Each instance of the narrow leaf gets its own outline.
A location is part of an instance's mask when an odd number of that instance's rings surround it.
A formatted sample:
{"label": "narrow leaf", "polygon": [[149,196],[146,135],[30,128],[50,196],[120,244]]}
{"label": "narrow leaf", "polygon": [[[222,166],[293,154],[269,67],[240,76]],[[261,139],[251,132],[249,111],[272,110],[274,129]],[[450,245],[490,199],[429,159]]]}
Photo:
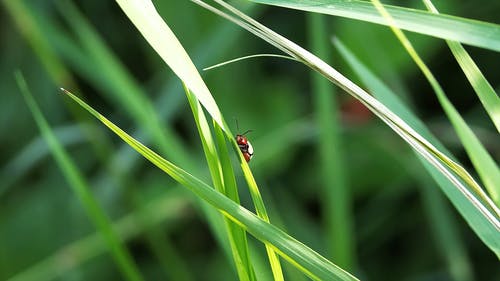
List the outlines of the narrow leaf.
{"label": "narrow leaf", "polygon": [[63,89],[66,94],[105,125],[138,152],[159,168],[168,174],[174,179],[217,209],[225,216],[245,229],[255,237],[267,245],[266,246],[271,247],[283,257],[309,276],[315,280],[359,280],[353,276],[332,263],[328,260],[276,227],[265,221],[193,176],[170,162],[164,159],[153,151],[143,145],[111,122],[84,102],[69,92]]}
{"label": "narrow leaf", "polygon": [[[401,29],[459,42],[496,51],[500,51],[500,25],[448,15],[437,15],[421,10],[400,7],[388,5],[383,5],[391,15],[393,15],[396,26]],[[253,2],[295,9],[312,12],[344,17],[383,25],[387,25],[387,23],[374,6],[369,1],[349,0],[249,0]]]}

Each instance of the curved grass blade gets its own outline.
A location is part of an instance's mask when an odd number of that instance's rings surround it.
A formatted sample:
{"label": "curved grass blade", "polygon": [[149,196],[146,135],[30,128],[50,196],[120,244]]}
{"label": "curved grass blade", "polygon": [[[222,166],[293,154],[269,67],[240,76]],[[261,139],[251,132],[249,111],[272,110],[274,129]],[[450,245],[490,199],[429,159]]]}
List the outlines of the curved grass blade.
{"label": "curved grass blade", "polygon": [[[450,120],[466,151],[484,184],[486,188],[496,202],[500,199],[499,185],[500,181],[500,171],[492,158],[447,97],[439,83],[435,77],[413,47],[411,43],[401,30],[395,26],[393,18],[378,0],[372,0],[372,1],[381,14],[386,18],[388,24],[409,54],[421,70],[431,85],[438,98],[438,99],[446,114]],[[487,201],[492,200],[484,194],[479,186],[470,186],[483,200]]]}
{"label": "curved grass blade", "polygon": [[177,166],[164,159],[153,151],[143,145],[111,122],[84,102],[66,90],[61,90],[95,117],[126,142],[134,149],[159,168],[168,174],[175,180],[220,211],[222,214],[241,226],[255,237],[265,243],[267,247],[271,247],[278,253],[313,279],[318,280],[359,280],[353,276],[284,232],[241,206]]}
{"label": "curved grass blade", "polygon": [[226,61],[204,68],[203,67],[203,71],[207,71],[233,63],[252,58],[263,57],[272,57],[286,59],[292,60],[296,61],[293,57],[275,54],[256,54],[252,55],[249,55],[241,57],[240,57]]}
{"label": "curved grass blade", "polygon": [[[384,5],[385,9],[393,16],[396,26],[401,29],[428,35],[439,38],[461,42],[466,44],[496,51],[500,51],[500,25],[496,24],[447,15],[437,15],[421,10],[400,7],[388,5]],[[387,23],[374,6],[369,1],[349,0],[249,0],[258,3],[272,5],[306,11],[344,17],[378,24],[387,25]]]}
{"label": "curved grass blade", "polygon": [[[235,23],[288,54],[300,60],[305,64],[318,72],[360,101],[391,128],[430,164],[452,184],[461,195],[456,198],[448,197],[457,204],[465,204],[475,207],[475,213],[483,217],[488,229],[494,229],[500,233],[499,209],[484,192],[481,188],[464,168],[454,161],[417,132],[396,114],[390,110],[383,104],[330,66],[311,53],[294,43],[259,23],[228,4],[221,0],[214,0],[235,16],[230,15],[199,0],[191,0],[209,10]],[[498,249],[498,241],[494,241],[493,249]],[[471,225],[480,226],[473,222],[468,220]]]}
{"label": "curved grass blade", "polygon": [[57,140],[30,92],[26,83],[21,73],[16,71],[16,80],[27,103],[40,130],[50,147],[54,157],[67,180],[84,207],[88,215],[105,240],[111,254],[122,273],[125,279],[133,281],[143,280],[141,275],[129,252],[112,229],[109,219],[92,194],[88,185],[68,155]]}
{"label": "curved grass blade", "polygon": [[[363,82],[377,98],[385,104],[406,122],[414,128],[424,137],[434,144],[440,150],[447,154],[450,154],[437,138],[435,138],[425,125],[403,102],[364,65],[363,65],[338,38],[334,42],[335,46],[357,74]],[[469,224],[481,240],[498,256],[500,256],[500,233],[496,227],[479,212],[472,202],[465,197],[446,177],[430,165],[423,157],[419,157],[420,161],[452,203]]]}

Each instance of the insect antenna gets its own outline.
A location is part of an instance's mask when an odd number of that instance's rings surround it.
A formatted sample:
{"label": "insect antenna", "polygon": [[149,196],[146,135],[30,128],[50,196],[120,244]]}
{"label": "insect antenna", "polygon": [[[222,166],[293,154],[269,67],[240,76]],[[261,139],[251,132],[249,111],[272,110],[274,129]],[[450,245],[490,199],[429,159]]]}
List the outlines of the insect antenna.
{"label": "insect antenna", "polygon": [[235,117],[234,117],[237,128],[237,131],[238,135],[242,135],[243,136],[247,134],[248,133],[252,132],[254,130],[248,130],[241,134],[240,133],[238,119]]}
{"label": "insect antenna", "polygon": [[240,131],[239,129],[239,125],[238,120],[235,116],[234,119],[237,127],[237,131],[238,135]]}
{"label": "insect antenna", "polygon": [[254,130],[248,130],[243,133],[240,135],[246,135],[246,134],[251,132]]}

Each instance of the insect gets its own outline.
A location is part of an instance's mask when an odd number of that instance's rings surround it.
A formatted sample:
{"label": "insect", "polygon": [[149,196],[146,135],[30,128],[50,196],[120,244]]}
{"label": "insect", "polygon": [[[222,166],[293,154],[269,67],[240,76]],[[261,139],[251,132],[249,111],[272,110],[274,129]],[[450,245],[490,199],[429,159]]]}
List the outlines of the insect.
{"label": "insect", "polygon": [[[239,148],[244,157],[247,162],[249,162],[253,156],[254,152],[253,148],[251,144],[245,135],[253,130],[248,130],[242,134],[237,134],[235,138]],[[239,128],[237,120],[236,121],[237,127],[239,132]]]}

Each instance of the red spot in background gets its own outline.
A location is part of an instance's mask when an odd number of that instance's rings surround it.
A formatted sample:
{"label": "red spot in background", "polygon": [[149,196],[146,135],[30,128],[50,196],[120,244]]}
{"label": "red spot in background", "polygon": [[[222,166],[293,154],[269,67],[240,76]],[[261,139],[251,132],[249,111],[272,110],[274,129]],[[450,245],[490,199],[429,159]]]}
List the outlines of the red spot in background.
{"label": "red spot in background", "polygon": [[341,106],[341,114],[343,122],[354,125],[362,125],[368,123],[372,118],[373,120],[373,115],[369,109],[359,101],[352,97],[347,98],[349,99],[344,100]]}

